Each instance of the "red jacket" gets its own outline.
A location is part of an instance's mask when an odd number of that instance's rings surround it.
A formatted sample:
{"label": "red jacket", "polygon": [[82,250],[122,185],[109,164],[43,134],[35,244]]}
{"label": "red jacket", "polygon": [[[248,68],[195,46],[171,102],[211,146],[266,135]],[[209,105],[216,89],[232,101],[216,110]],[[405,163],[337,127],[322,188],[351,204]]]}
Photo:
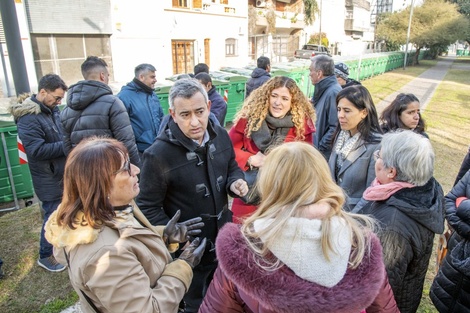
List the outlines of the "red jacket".
{"label": "red jacket", "polygon": [[[246,137],[245,132],[247,121],[246,119],[241,119],[234,125],[233,125],[229,132],[229,136],[233,144],[236,157],[236,161],[241,169],[245,172],[248,168],[247,163],[249,157],[259,152],[260,150],[251,138]],[[246,205],[241,199],[237,198],[233,200],[232,209],[234,220],[234,222],[239,222],[239,218],[255,211],[257,207],[253,205]],[[315,132],[315,128],[314,123],[310,120],[305,120],[305,137],[303,141],[308,143],[313,144],[313,135]],[[296,140],[296,130],[293,126],[289,131],[284,141],[285,142],[292,142]]]}

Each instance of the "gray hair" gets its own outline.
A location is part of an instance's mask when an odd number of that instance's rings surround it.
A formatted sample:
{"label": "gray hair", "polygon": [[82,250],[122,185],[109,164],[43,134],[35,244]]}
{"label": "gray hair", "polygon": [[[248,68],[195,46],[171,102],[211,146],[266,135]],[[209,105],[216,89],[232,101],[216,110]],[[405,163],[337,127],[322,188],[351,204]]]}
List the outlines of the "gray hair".
{"label": "gray hair", "polygon": [[142,74],[149,72],[155,72],[156,70],[156,69],[153,65],[145,63],[144,63],[137,66],[136,67],[134,71],[135,75],[135,78],[137,78]]}
{"label": "gray hair", "polygon": [[334,75],[335,73],[335,69],[334,62],[333,58],[332,58],[327,55],[317,55],[313,57],[312,56],[311,61],[315,70],[320,70],[324,73],[323,74],[325,77]]}
{"label": "gray hair", "polygon": [[198,80],[192,78],[190,79],[185,79],[177,80],[171,88],[169,92],[169,100],[170,108],[174,111],[174,102],[176,98],[190,99],[192,97],[197,93],[200,92],[204,97],[206,104],[208,103],[208,96],[206,91],[203,86]]}
{"label": "gray hair", "polygon": [[423,186],[431,179],[433,172],[435,155],[430,141],[425,137],[410,130],[403,130],[385,134],[381,143],[381,158],[385,168],[395,168],[397,172],[395,180],[410,183],[416,186]]}

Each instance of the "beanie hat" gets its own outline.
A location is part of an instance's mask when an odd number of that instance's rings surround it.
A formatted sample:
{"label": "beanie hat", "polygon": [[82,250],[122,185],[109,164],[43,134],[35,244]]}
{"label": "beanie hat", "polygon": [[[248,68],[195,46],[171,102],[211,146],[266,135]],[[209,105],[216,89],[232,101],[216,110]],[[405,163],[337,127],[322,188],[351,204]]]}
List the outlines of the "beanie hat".
{"label": "beanie hat", "polygon": [[340,77],[344,79],[345,80],[347,80],[349,75],[349,69],[347,65],[341,62],[336,64],[335,65],[335,75]]}

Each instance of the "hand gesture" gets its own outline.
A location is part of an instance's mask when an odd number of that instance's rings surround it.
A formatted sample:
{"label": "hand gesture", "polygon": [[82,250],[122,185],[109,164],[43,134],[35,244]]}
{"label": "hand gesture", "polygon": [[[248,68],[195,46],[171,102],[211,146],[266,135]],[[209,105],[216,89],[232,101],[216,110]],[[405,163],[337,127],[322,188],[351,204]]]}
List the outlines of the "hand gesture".
{"label": "hand gesture", "polygon": [[230,190],[237,195],[241,197],[245,196],[248,193],[249,189],[247,184],[245,180],[241,179],[238,179],[230,185]]}
{"label": "hand gesture", "polygon": [[181,215],[181,211],[179,209],[176,213],[167,224],[163,232],[163,240],[167,243],[180,243],[189,240],[191,236],[195,236],[201,233],[201,229],[204,225],[201,217],[197,217],[186,221],[185,222],[177,223]]}
{"label": "hand gesture", "polygon": [[206,238],[204,238],[201,243],[201,241],[199,237],[195,239],[194,239],[188,247],[187,246],[178,258],[185,261],[193,268],[198,265],[204,253],[206,244]]}

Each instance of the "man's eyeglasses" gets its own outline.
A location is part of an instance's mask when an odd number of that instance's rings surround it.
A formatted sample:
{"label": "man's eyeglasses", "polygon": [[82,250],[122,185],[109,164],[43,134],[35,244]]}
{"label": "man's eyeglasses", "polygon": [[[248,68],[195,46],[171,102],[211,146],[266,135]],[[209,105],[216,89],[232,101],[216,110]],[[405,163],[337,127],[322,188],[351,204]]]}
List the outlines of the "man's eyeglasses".
{"label": "man's eyeglasses", "polygon": [[131,164],[129,159],[127,159],[124,164],[122,168],[115,172],[114,171],[114,175],[116,175],[122,172],[127,171],[130,177],[131,175],[132,177]]}
{"label": "man's eyeglasses", "polygon": [[380,154],[380,150],[376,150],[375,152],[374,150],[373,156],[375,161],[378,161],[376,160],[381,159]]}
{"label": "man's eyeglasses", "polygon": [[59,102],[64,98],[62,97],[56,96],[51,93],[46,91],[47,93],[48,94],[52,96],[55,100],[55,102]]}

